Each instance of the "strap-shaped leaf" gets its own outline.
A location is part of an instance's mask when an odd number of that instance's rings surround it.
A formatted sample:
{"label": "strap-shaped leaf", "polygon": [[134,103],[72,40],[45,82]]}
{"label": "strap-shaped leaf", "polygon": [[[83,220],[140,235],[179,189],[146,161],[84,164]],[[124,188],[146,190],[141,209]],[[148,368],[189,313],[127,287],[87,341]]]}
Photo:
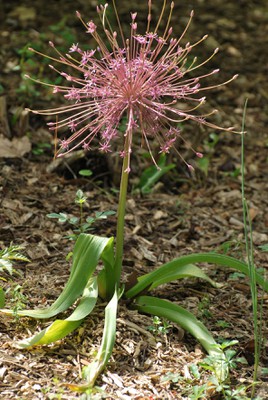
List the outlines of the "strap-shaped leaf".
{"label": "strap-shaped leaf", "polygon": [[114,261],[115,263],[114,254],[114,250],[113,241],[110,241],[107,245],[102,253],[101,257],[104,267],[100,273],[98,274],[98,278],[99,294],[102,299],[109,301],[113,296],[115,288],[115,284]]}
{"label": "strap-shaped leaf", "polygon": [[219,347],[210,333],[204,325],[190,312],[178,305],[165,300],[149,296],[141,296],[136,299],[135,307],[138,311],[161,317],[178,324],[186,331],[193,335],[209,354],[215,357],[215,368],[217,375],[222,381],[225,380],[228,375],[228,369],[223,351]]}
{"label": "strap-shaped leaf", "polygon": [[71,315],[67,319],[63,320],[58,320],[54,321],[51,325],[37,334],[27,339],[18,342],[14,345],[19,348],[26,348],[38,345],[47,345],[51,343],[61,339],[70,333],[78,327],[86,316],[91,313],[96,303],[98,295],[97,282],[97,277],[90,279],[84,291],[81,299],[78,305]]}
{"label": "strap-shaped leaf", "polygon": [[93,360],[88,366],[84,368],[83,372],[83,376],[87,381],[87,383],[83,385],[77,385],[69,384],[68,387],[72,390],[80,392],[85,392],[89,389],[93,387],[96,380],[107,364],[109,360],[112,353],[115,341],[116,335],[116,321],[118,301],[118,295],[116,289],[112,298],[108,304],[105,309],[105,321],[103,334],[102,341],[101,345],[96,356]]}
{"label": "strap-shaped leaf", "polygon": [[5,294],[3,288],[0,287],[0,307],[4,307],[5,303]]}
{"label": "strap-shaped leaf", "polygon": [[[72,305],[82,293],[88,281],[95,269],[101,257],[101,255],[107,244],[113,240],[113,238],[108,238],[90,235],[91,234],[80,234],[75,245],[73,255],[73,261],[70,276],[62,292],[58,298],[50,307],[45,309],[25,310],[21,310],[17,312],[17,316],[27,316],[40,319],[50,318],[64,311]],[[12,310],[2,309],[0,311],[10,315],[12,315]]]}
{"label": "strap-shaped leaf", "polygon": [[149,290],[151,290],[161,285],[178,279],[189,278],[199,278],[208,281],[212,286],[216,287],[220,286],[214,281],[200,268],[192,264],[188,264],[181,267],[180,267],[179,271],[171,271],[167,274],[162,274],[164,275],[151,284]]}
{"label": "strap-shaped leaf", "polygon": [[[138,278],[138,283],[125,293],[126,298],[130,298],[135,297],[145,289],[151,289],[156,287],[160,284],[169,282],[172,280],[188,276],[192,276],[201,277],[200,273],[200,269],[194,271],[191,264],[205,262],[209,264],[215,264],[231,268],[236,269],[248,276],[249,274],[249,270],[247,264],[232,257],[214,253],[200,253],[183,256],[173,260],[163,265],[150,273]],[[256,282],[268,292],[268,281],[263,279],[257,272],[256,277]],[[204,279],[209,280],[206,274],[206,278],[202,277]]]}

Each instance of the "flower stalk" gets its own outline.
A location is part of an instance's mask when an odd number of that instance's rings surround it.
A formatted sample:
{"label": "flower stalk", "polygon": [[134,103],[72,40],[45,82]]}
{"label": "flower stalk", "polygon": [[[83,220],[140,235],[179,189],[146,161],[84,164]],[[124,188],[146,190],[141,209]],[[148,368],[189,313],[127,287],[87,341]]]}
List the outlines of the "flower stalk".
{"label": "flower stalk", "polygon": [[130,169],[130,162],[131,148],[132,134],[133,116],[132,109],[130,109],[128,120],[128,124],[127,129],[125,136],[125,143],[123,155],[123,162],[122,167],[120,187],[118,208],[117,219],[116,244],[115,251],[115,263],[114,267],[115,279],[115,283],[119,289],[122,269],[123,256],[124,240],[124,232],[125,216],[127,193],[128,181]]}
{"label": "flower stalk", "polygon": [[129,155],[123,159],[123,164],[121,176],[120,190],[119,199],[117,219],[116,243],[115,252],[115,266],[114,264],[115,282],[118,288],[120,284],[123,257],[124,235],[124,227],[126,204],[127,190],[129,173],[126,168]]}

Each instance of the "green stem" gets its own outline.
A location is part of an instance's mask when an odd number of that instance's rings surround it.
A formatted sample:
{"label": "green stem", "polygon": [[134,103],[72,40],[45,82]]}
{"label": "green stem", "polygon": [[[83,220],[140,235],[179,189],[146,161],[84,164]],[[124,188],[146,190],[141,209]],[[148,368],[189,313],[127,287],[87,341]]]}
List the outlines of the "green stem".
{"label": "green stem", "polygon": [[115,263],[114,267],[115,277],[115,282],[118,288],[120,284],[121,273],[122,269],[123,254],[124,236],[124,225],[127,193],[128,179],[129,174],[128,170],[130,157],[129,146],[129,138],[127,134],[125,145],[125,156],[123,160],[120,188],[119,201],[118,207],[117,222],[116,242],[115,255]]}
{"label": "green stem", "polygon": [[80,203],[80,233],[83,233],[83,227],[82,229],[83,223],[83,205],[84,204]]}
{"label": "green stem", "polygon": [[[245,144],[244,145],[245,137],[245,129],[246,115],[247,105],[248,99],[246,99],[243,114],[242,129],[241,152],[241,175],[242,179],[241,188],[242,196],[243,214],[245,245],[247,257],[250,281],[251,294],[252,302],[253,318],[254,334],[254,360],[253,383],[251,395],[252,399],[255,394],[255,383],[257,382],[260,357],[262,334],[262,319],[258,320],[258,314],[259,309],[258,304],[258,297],[256,279],[256,271],[254,261],[253,239],[252,236],[252,222],[249,214],[249,210],[248,205],[245,194]],[[260,309],[260,315],[262,315],[262,309]]]}

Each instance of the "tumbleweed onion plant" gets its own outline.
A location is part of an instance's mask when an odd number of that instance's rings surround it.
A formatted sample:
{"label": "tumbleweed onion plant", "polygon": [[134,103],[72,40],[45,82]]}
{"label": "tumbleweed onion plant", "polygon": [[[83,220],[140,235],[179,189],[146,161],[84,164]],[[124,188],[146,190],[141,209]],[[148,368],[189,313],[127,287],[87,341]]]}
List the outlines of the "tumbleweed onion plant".
{"label": "tumbleweed onion plant", "polygon": [[[233,131],[233,127],[221,128],[210,122],[209,118],[216,110],[206,114],[199,112],[205,101],[205,92],[219,86],[209,85],[210,77],[218,73],[218,69],[196,76],[195,72],[217,54],[218,48],[206,59],[200,62],[191,54],[195,47],[205,40],[207,36],[192,44],[182,44],[193,15],[193,11],[185,28],[179,38],[174,38],[170,24],[174,3],[170,4],[169,12],[165,0],[158,21],[153,25],[151,18],[152,0],[148,1],[147,29],[144,34],[140,34],[137,19],[137,13],[131,13],[129,38],[124,35],[114,0],[113,1],[117,31],[113,28],[107,16],[107,4],[97,7],[101,30],[93,21],[85,22],[78,11],[77,15],[96,47],[82,51],[78,43],[72,45],[67,54],[63,54],[51,43],[55,56],[47,56],[54,63],[49,67],[67,81],[66,86],[43,83],[52,88],[53,92],[63,96],[67,103],[60,107],[46,110],[35,110],[34,113],[55,118],[48,124],[51,131],[60,135],[63,130],[66,134],[59,142],[56,156],[60,157],[82,147],[86,152],[96,145],[103,152],[111,152],[119,145],[119,155],[122,159],[122,167],[117,219],[116,238],[108,238],[87,234],[80,234],[74,248],[72,269],[67,283],[58,299],[48,309],[22,310],[18,315],[39,318],[50,318],[66,310],[76,302],[76,307],[66,320],[56,320],[47,328],[30,338],[16,343],[20,348],[51,343],[62,338],[75,329],[94,308],[99,297],[107,302],[102,342],[98,354],[84,370],[85,385],[69,385],[73,390],[88,391],[93,386],[98,376],[108,363],[115,342],[117,307],[121,296],[127,298],[131,306],[142,312],[166,318],[180,325],[198,340],[209,354],[215,358],[215,371],[222,381],[228,376],[223,352],[204,325],[185,309],[164,299],[141,294],[168,282],[186,277],[197,277],[216,285],[196,264],[202,262],[235,268],[249,275],[247,263],[225,256],[212,253],[186,255],[165,264],[150,273],[140,277],[135,285],[125,292],[122,283],[122,274],[124,239],[124,226],[128,181],[131,170],[131,154],[133,150],[133,138],[139,137],[141,145],[147,148],[153,162],[157,167],[152,142],[158,143],[160,153],[167,153],[174,149],[191,171],[194,167],[182,158],[178,145],[185,141],[181,134],[180,125],[190,120],[214,129]],[[268,283],[257,274],[256,281],[268,291]],[[95,273],[98,262],[102,261],[102,272]],[[168,13],[167,22],[162,30],[164,13]],[[126,120],[124,135],[120,125]],[[193,150],[198,158],[203,155]],[[11,310],[3,309],[5,313],[11,314]],[[235,76],[220,85],[234,80]],[[32,49],[37,54],[44,55]]]}

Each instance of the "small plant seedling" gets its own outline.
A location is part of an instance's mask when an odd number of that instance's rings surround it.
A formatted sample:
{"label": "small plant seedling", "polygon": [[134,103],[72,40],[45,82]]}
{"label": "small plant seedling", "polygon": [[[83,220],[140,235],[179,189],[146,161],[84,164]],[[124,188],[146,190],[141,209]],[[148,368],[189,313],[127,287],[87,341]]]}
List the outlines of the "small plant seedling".
{"label": "small plant seedling", "polygon": [[[226,358],[225,362],[228,364],[229,369],[233,369],[236,368],[237,365],[235,361],[234,356],[236,355],[236,351],[230,349],[225,352]],[[214,357],[212,360],[211,356],[207,356],[202,362],[200,365],[202,365],[203,368],[210,370],[214,368],[214,364],[215,360]]]}
{"label": "small plant seedling", "polygon": [[149,326],[147,329],[153,333],[155,335],[166,335],[168,334],[170,329],[172,326],[165,320],[161,320],[158,316],[154,316],[152,320],[153,324],[154,325]]}
{"label": "small plant seedling", "polygon": [[196,400],[203,399],[207,399],[207,390],[208,388],[206,383],[202,385],[195,385],[196,381],[199,381],[201,376],[199,372],[198,366],[192,363],[189,367],[189,371],[191,372],[192,378],[186,378],[178,373],[169,372],[161,378],[161,382],[170,382],[174,384],[180,383],[182,387],[182,391],[187,394],[187,399]]}
{"label": "small plant seedling", "polygon": [[211,133],[209,136],[209,139],[205,140],[204,143],[204,147],[206,150],[206,156],[202,157],[203,158],[198,158],[196,162],[199,169],[207,176],[208,174],[209,167],[211,156],[213,153],[214,149],[216,146],[219,140],[219,135],[215,133]]}
{"label": "small plant seedling", "polygon": [[206,399],[207,397],[207,384],[204,384],[200,386],[196,385],[192,387],[192,391],[189,395],[189,399],[191,400],[195,400]]}
{"label": "small plant seedling", "polygon": [[230,323],[224,320],[218,320],[216,323],[217,326],[221,328],[226,328],[230,327]]}
{"label": "small plant seedling", "polygon": [[[0,250],[0,272],[7,271],[11,276],[14,271],[18,274],[21,274],[18,270],[14,270],[13,265],[14,261],[30,262],[30,260],[20,252],[25,247],[14,245],[12,244],[7,248]],[[18,285],[16,285],[12,292],[12,302],[16,304],[13,311],[16,316],[17,311],[24,307],[24,300],[26,300],[21,292],[21,287]],[[4,307],[5,303],[5,294],[3,288],[0,287],[0,308]],[[5,281],[7,280],[0,276],[0,280]],[[10,291],[10,288],[6,292]]]}
{"label": "small plant seedling", "polygon": [[210,299],[208,297],[204,297],[199,303],[198,306],[198,310],[202,317],[208,319],[212,317],[212,315],[209,309],[210,303]]}
{"label": "small plant seedling", "polygon": [[182,379],[182,378],[179,373],[167,372],[169,373],[167,373],[163,376],[161,378],[161,382],[165,382],[170,381],[174,383],[176,383]]}
{"label": "small plant seedling", "polygon": [[[30,260],[20,252],[25,247],[11,244],[9,247],[2,250],[0,250],[0,273],[4,270],[6,270],[11,276],[14,271],[13,266],[13,261],[17,261],[30,262]],[[15,272],[19,273],[18,271]]]}
{"label": "small plant seedling", "polygon": [[24,295],[22,286],[18,284],[16,284],[7,289],[6,294],[10,293],[10,297],[11,307],[14,316],[16,320],[19,318],[18,313],[20,310],[24,309],[28,300],[26,295]]}
{"label": "small plant seedling", "polygon": [[216,392],[225,394],[225,391],[230,389],[228,382],[226,381],[226,377],[221,377],[216,375],[215,370],[215,365],[221,365],[226,368],[230,371],[233,369],[237,368],[237,363],[241,359],[235,359],[236,351],[232,349],[228,349],[228,347],[232,346],[238,343],[238,340],[225,341],[220,344],[215,345],[224,352],[224,357],[216,355],[210,355],[204,358],[199,364],[202,368],[206,370],[211,371],[213,375],[207,383],[208,387],[215,390]]}
{"label": "small plant seedling", "polygon": [[115,211],[111,210],[105,211],[96,211],[94,217],[84,217],[84,206],[87,200],[87,198],[84,193],[80,188],[76,193],[75,200],[75,204],[79,205],[79,217],[74,216],[70,216],[66,213],[62,212],[58,213],[53,213],[47,214],[47,218],[57,219],[59,223],[68,223],[74,227],[72,235],[65,236],[71,240],[76,240],[80,233],[87,233],[93,229],[92,225],[98,220],[102,219],[107,219],[107,217],[115,214]]}
{"label": "small plant seedling", "polygon": [[236,168],[232,171],[228,172],[226,172],[226,175],[231,177],[234,178],[238,178],[236,177],[240,176],[241,172],[240,168]]}
{"label": "small plant seedling", "polygon": [[243,243],[240,241],[236,239],[232,239],[234,240],[230,240],[223,243],[219,246],[219,250],[223,252],[225,254],[231,254],[234,252],[241,252],[242,246],[243,248]]}
{"label": "small plant seedling", "polygon": [[[237,351],[227,348],[238,343],[236,340],[231,341],[224,341],[221,345],[217,345],[224,351],[225,357],[217,360],[213,357],[209,356],[204,359],[199,365],[193,364],[189,365],[190,377],[186,378],[178,373],[169,372],[161,378],[161,382],[172,382],[173,384],[180,383],[183,388],[183,390],[187,395],[187,399],[193,400],[206,399],[211,398],[211,394],[215,394],[222,395],[224,399],[229,400],[235,399],[240,400],[251,400],[246,394],[248,389],[245,385],[241,385],[235,388],[231,388],[229,382],[224,379],[222,380],[215,376],[215,365],[218,363],[227,363],[229,370],[237,368],[237,363],[245,363],[244,359],[235,357]],[[211,372],[212,374],[208,381],[201,385],[197,384],[203,380],[200,369],[199,367]]]}
{"label": "small plant seedling", "polygon": [[37,144],[33,147],[32,152],[33,154],[39,156],[39,155],[43,155],[47,149],[48,150],[51,149],[51,144],[49,143],[39,143]]}

